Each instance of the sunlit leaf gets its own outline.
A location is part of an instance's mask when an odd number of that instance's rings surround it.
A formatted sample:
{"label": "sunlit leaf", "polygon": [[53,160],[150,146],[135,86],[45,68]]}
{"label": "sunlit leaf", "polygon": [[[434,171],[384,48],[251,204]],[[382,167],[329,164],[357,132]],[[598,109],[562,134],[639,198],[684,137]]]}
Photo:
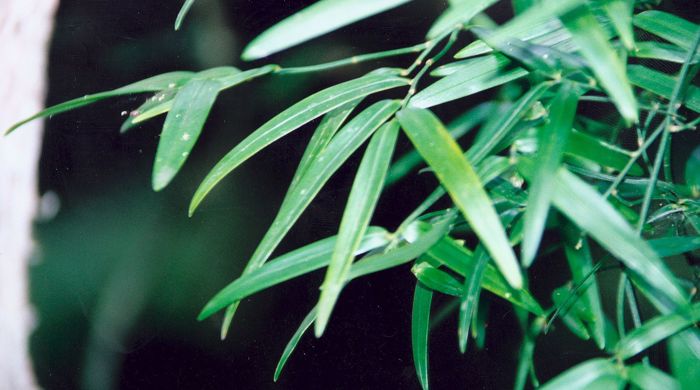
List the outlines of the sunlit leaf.
{"label": "sunlit leaf", "polygon": [[[545,390],[569,390],[608,389],[618,387],[606,387],[599,385],[595,385],[597,381],[608,378],[612,379],[612,383],[624,382],[615,363],[606,359],[597,358],[586,361],[571,368],[556,377],[539,388]],[[611,382],[604,383],[609,386]]]}
{"label": "sunlit leaf", "polygon": [[367,76],[336,85],[314,94],[304,99],[277,115],[251,134],[220,160],[203,181],[197,190],[190,204],[189,214],[191,215],[207,194],[229,173],[249,158],[270,144],[314,119],[328,112],[349,102],[376,92],[401,86],[407,86],[409,82],[405,79],[387,76]]}
{"label": "sunlit leaf", "polygon": [[354,0],[350,2],[343,0],[321,0],[276,24],[259,35],[244,50],[242,56],[243,60],[253,60],[265,57],[355,22],[403,4],[411,0]]}
{"label": "sunlit leaf", "polygon": [[681,387],[677,380],[659,369],[645,364],[638,363],[628,368],[628,374],[630,382],[635,386],[642,390],[681,390]]}
{"label": "sunlit leaf", "polygon": [[336,301],[348,275],[357,248],[368,226],[380,195],[391,159],[398,134],[399,127],[397,122],[393,121],[376,132],[369,143],[359,167],[343,214],[336,243],[321,290],[318,306],[318,316],[315,327],[316,336],[320,337],[324,330]]}
{"label": "sunlit leaf", "polygon": [[700,303],[696,303],[686,307],[680,308],[677,312],[658,316],[646,322],[640,327],[635,329],[620,340],[615,348],[616,354],[622,359],[627,359],[645,350],[655,344],[668,338],[700,321]]}
{"label": "sunlit leaf", "polygon": [[94,103],[108,98],[125,95],[152,92],[156,92],[182,85],[192,77],[195,73],[182,71],[176,71],[154,76],[132,84],[109,91],[88,95],[61,103],[45,109],[34,115],[15,124],[6,131],[6,134],[31,121],[40,118],[47,117],[68,111]]}
{"label": "sunlit leaf", "polygon": [[580,52],[587,61],[593,72],[603,88],[611,97],[623,118],[632,124],[638,120],[637,103],[627,77],[625,65],[610,44],[606,33],[593,14],[584,6],[564,15],[562,20],[567,29],[571,32],[573,41],[578,47]]}
{"label": "sunlit leaf", "polygon": [[483,244],[510,285],[517,289],[523,287],[522,276],[514,254],[504,230],[490,200],[477,174],[460,149],[459,145],[454,141],[437,117],[428,110],[407,108],[398,112],[397,117],[410,140],[432,169]]}
{"label": "sunlit leaf", "polygon": [[429,389],[428,380],[428,340],[430,317],[430,311],[433,294],[431,290],[421,285],[421,283],[417,283],[415,290],[413,304],[411,333],[413,356],[414,363],[419,381],[424,390]]}
{"label": "sunlit leaf", "polygon": [[315,320],[317,311],[316,307],[314,307],[303,320],[286,346],[275,369],[274,380],[276,383],[287,361],[295,349],[304,334]]}
{"label": "sunlit leaf", "polygon": [[577,108],[578,96],[576,88],[569,83],[562,83],[549,108],[549,114],[548,121],[538,133],[538,149],[535,161],[534,176],[530,183],[528,202],[524,217],[524,231],[521,260],[524,267],[529,267],[535,258],[543,232],[550,205],[553,182],[551,178],[560,165],[573,123]]}
{"label": "sunlit leaf", "polygon": [[[201,312],[198,319],[203,320],[223,308],[234,302],[267,288],[321,268],[327,265],[335,245],[336,237],[334,236],[316,242],[295,250],[270,261],[264,266],[246,274],[237,279],[223,289],[210,300]],[[362,253],[386,245],[389,241],[388,232],[381,228],[375,227],[369,229],[363,238],[362,243],[356,253]]]}
{"label": "sunlit leaf", "polygon": [[427,108],[474,94],[506,83],[529,74],[525,69],[510,66],[510,60],[499,54],[489,54],[489,55],[471,60],[454,73],[437,81],[416,94],[410,101],[410,106],[420,108]]}
{"label": "sunlit leaf", "polygon": [[634,37],[632,26],[632,15],[634,4],[634,0],[611,0],[600,2],[603,9],[612,23],[619,36],[621,41],[628,50],[632,50],[635,46]]}

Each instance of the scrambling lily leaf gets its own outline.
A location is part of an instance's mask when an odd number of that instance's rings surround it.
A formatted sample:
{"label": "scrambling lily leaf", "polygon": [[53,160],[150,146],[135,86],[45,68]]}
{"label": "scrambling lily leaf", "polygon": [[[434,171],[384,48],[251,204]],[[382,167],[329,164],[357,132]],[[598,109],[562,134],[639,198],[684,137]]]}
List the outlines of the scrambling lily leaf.
{"label": "scrambling lily leaf", "polygon": [[400,111],[397,115],[402,127],[415,147],[434,171],[436,175],[481,241],[510,285],[517,289],[523,287],[522,276],[508,239],[490,200],[477,174],[456,143],[442,124],[429,110],[409,108]]}
{"label": "scrambling lily leaf", "polygon": [[633,19],[633,24],[637,27],[660,37],[686,50],[689,50],[695,37],[700,30],[700,26],[684,19],[666,12],[655,10],[648,10],[635,15]]}
{"label": "scrambling lily leaf", "polygon": [[420,384],[424,390],[429,390],[428,379],[428,340],[430,320],[430,312],[433,294],[432,290],[425,287],[419,282],[416,285],[414,296],[412,316],[412,325],[411,329],[413,356],[414,363]]}
{"label": "scrambling lily leaf", "polygon": [[406,3],[411,0],[354,0],[350,2],[343,0],[321,0],[283,20],[265,31],[248,44],[242,55],[243,60],[253,60],[265,57],[360,20]]}
{"label": "scrambling lily leaf", "polygon": [[152,92],[156,92],[182,85],[191,78],[194,74],[193,72],[177,71],[154,76],[135,83],[112,90],[89,95],[67,101],[45,109],[36,114],[17,123],[10,127],[5,133],[8,134],[24,124],[36,119],[50,116],[65,112],[91,104],[108,98],[125,95]]}
{"label": "scrambling lily leaf", "polygon": [[438,36],[445,31],[454,28],[454,26],[468,22],[476,15],[497,2],[497,0],[478,0],[476,1],[462,1],[452,5],[437,19],[428,32],[427,38],[432,39]]}
{"label": "scrambling lily leaf", "polygon": [[[671,97],[676,82],[676,78],[641,65],[629,65],[628,72],[631,83],[641,88],[668,99]],[[696,112],[700,113],[700,88],[691,85],[686,88],[684,99],[682,99],[682,103],[688,108]]]}
{"label": "scrambling lily leaf", "polygon": [[176,18],[174,29],[179,30],[185,18],[195,1],[196,0],[185,0],[185,1],[180,10]]}
{"label": "scrambling lily leaf", "polygon": [[274,377],[274,381],[277,382],[286,363],[304,334],[316,319],[317,313],[317,309],[315,306],[303,320],[285,348],[275,370]]}
{"label": "scrambling lily leaf", "polygon": [[384,90],[409,85],[408,80],[402,78],[378,75],[380,76],[368,76],[345,82],[316,93],[295,104],[270,120],[251,134],[220,160],[203,181],[197,190],[191,202],[189,215],[192,215],[207,194],[229,173],[249,158],[273,142],[320,116],[353,100]]}
{"label": "scrambling lily leaf", "polygon": [[398,134],[399,127],[397,122],[393,121],[375,133],[366,150],[357,172],[341,222],[337,240],[321,290],[318,306],[318,316],[315,329],[317,338],[321,335],[327,323],[334,305],[349,273],[355,252],[368,226],[380,195],[391,159]]}
{"label": "scrambling lily leaf", "polygon": [[540,387],[540,389],[547,390],[571,390],[606,389],[619,388],[625,381],[616,365],[611,361],[606,359],[596,358],[579,364],[571,368]]}
{"label": "scrambling lily leaf", "polygon": [[629,367],[628,375],[631,383],[635,386],[642,390],[655,390],[659,389],[676,390],[681,390],[681,386],[679,382],[669,375],[655,367],[639,363]]}

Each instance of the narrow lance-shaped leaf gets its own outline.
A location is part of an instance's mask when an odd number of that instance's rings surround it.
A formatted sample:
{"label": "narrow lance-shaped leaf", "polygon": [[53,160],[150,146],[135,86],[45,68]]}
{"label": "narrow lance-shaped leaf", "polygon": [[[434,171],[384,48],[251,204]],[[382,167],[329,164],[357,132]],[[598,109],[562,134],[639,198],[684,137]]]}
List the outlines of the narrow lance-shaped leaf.
{"label": "narrow lance-shaped leaf", "polygon": [[347,25],[403,4],[411,0],[354,0],[350,2],[343,0],[321,0],[285,19],[263,32],[250,43],[244,50],[242,57],[246,61],[262,58],[332,31]]}
{"label": "narrow lance-shaped leaf", "polygon": [[564,82],[550,104],[548,123],[539,131],[537,155],[535,159],[535,171],[531,183],[527,205],[524,216],[524,233],[522,247],[522,262],[525,267],[529,267],[535,258],[542,235],[549,209],[551,192],[553,184],[551,178],[561,163],[563,154],[570,134],[577,108],[578,96],[576,89],[571,83]]}
{"label": "narrow lance-shaped leaf", "polygon": [[124,133],[141,123],[149,119],[168,112],[172,107],[173,101],[180,89],[179,87],[175,88],[169,88],[155,94],[149,98],[140,106],[136,109],[129,112],[129,116],[124,122],[120,128],[120,133]]}
{"label": "narrow lance-shaped leaf", "polygon": [[580,7],[562,17],[565,26],[571,32],[573,41],[579,47],[579,51],[587,61],[601,85],[611,97],[623,118],[630,123],[634,123],[638,120],[637,103],[627,76],[625,66],[610,44],[605,32],[594,16],[587,7]]}
{"label": "narrow lance-shaped leaf", "polygon": [[179,91],[173,102],[172,107],[165,121],[158,146],[155,161],[153,168],[152,184],[153,190],[158,191],[167,186],[181,168],[198,138],[219,92],[219,84],[216,80],[200,79],[192,79]]}
{"label": "narrow lance-shaped leaf", "polygon": [[[328,264],[336,239],[336,235],[316,242],[295,250],[270,261],[263,267],[240,277],[231,283],[214,296],[206,305],[198,316],[198,320],[202,320],[210,316],[219,310],[234,302],[267,288],[321,268]],[[386,245],[389,241],[389,235],[385,229],[374,227],[367,231],[359,248],[356,253],[362,253]]]}
{"label": "narrow lance-shaped leaf", "polygon": [[194,4],[195,0],[185,0],[185,1],[180,10],[176,18],[175,24],[174,27],[175,30],[179,30],[181,26],[183,21],[193,4]]}
{"label": "narrow lance-shaped leaf", "polygon": [[634,36],[632,26],[632,16],[634,4],[634,0],[612,0],[601,2],[602,6],[613,25],[626,49],[631,50],[635,47]]}
{"label": "narrow lance-shaped leaf", "polygon": [[[638,237],[634,230],[600,194],[587,184],[563,168],[560,168],[552,179],[555,183],[552,192],[552,201],[555,207],[595,239],[606,249],[624,263],[649,289],[647,296],[653,303],[661,308],[673,308],[684,305],[688,302],[685,294],[672,274],[653,250],[645,241]],[[518,168],[529,180],[534,171],[531,160],[519,159]]]}
{"label": "narrow lance-shaped leaf", "polygon": [[476,15],[484,10],[494,4],[497,0],[474,0],[470,1],[463,1],[450,6],[435,22],[428,31],[427,38],[431,39],[435,38],[445,31],[453,28],[458,24],[467,23]]}
{"label": "narrow lance-shaped leaf", "polygon": [[273,118],[251,134],[227,154],[209,173],[197,190],[190,204],[189,213],[191,215],[204,198],[213,188],[219,182],[229,173],[249,158],[273,142],[318,117],[353,100],[384,90],[401,86],[407,86],[409,81],[402,78],[382,76],[367,76],[336,85],[314,94],[300,101]]}
{"label": "narrow lance-shaped leaf", "polygon": [[[633,153],[606,142],[598,138],[572,128],[569,138],[569,142],[565,146],[565,154],[593,161],[605,167],[613,168],[618,171],[623,170],[632,157]],[[629,170],[629,174],[635,176],[640,176],[644,174],[644,171],[638,163],[634,163]]]}
{"label": "narrow lance-shaped leaf", "polygon": [[679,335],[670,338],[667,344],[668,346],[669,364],[674,377],[680,382],[682,389],[694,389],[700,381],[700,358],[697,357],[685,342],[685,340]]}
{"label": "narrow lance-shaped leaf", "polygon": [[[612,383],[625,383],[615,363],[609,360],[600,358],[595,358],[579,364],[569,369],[545,384],[539,389],[546,390],[587,390],[593,388],[594,385],[596,389],[604,389],[605,387],[596,386],[596,382],[607,379],[612,379]],[[618,388],[616,387],[606,387],[608,388]],[[606,382],[609,386],[611,383]]]}
{"label": "narrow lance-shaped leaf", "polygon": [[458,297],[463,294],[463,285],[454,278],[454,277],[447,273],[426,262],[419,262],[411,270],[421,284],[425,287],[444,294]]}
{"label": "narrow lance-shaped leaf", "polygon": [[630,381],[633,385],[641,390],[682,390],[680,383],[676,379],[659,369],[642,363],[638,363],[628,368],[628,376]]}
{"label": "narrow lance-shaped leaf", "polygon": [[686,307],[682,307],[676,312],[669,314],[658,316],[632,331],[620,340],[615,348],[616,354],[620,359],[628,359],[645,350],[655,344],[670,337],[700,321],[700,303],[696,303]]}
{"label": "narrow lance-shaped leaf", "polygon": [[321,293],[318,304],[318,318],[315,324],[315,332],[317,337],[321,336],[325,328],[333,308],[348,275],[357,248],[368,226],[380,195],[398,135],[398,125],[397,121],[392,121],[381,128],[374,134],[366,150],[357,172],[341,222],[335,248],[323,283],[321,287]]}
{"label": "narrow lance-shaped leaf", "polygon": [[412,314],[412,346],[414,363],[419,381],[424,390],[429,389],[428,380],[428,340],[430,317],[430,312],[433,294],[432,291],[417,283],[415,289]]}
{"label": "narrow lance-shaped leaf", "polygon": [[[366,109],[341,129],[328,146],[324,149],[307,169],[302,177],[286,196],[275,219],[256,249],[244,270],[244,274],[256,269],[266,261],[299,217],[332,175],[367,138],[392,115],[400,107],[400,102],[396,101],[385,100],[376,103]],[[230,322],[234,314],[238,303],[235,303],[227,312],[224,325]]]}
{"label": "narrow lance-shaped leaf", "polygon": [[491,54],[486,57],[474,59],[472,64],[462,67],[456,72],[435,82],[414,96],[410,101],[410,107],[427,108],[474,94],[517,79],[529,73],[524,69],[510,66],[510,61],[500,54]]}
{"label": "narrow lance-shaped leaf", "polygon": [[317,309],[315,306],[303,320],[285,348],[275,370],[274,376],[274,380],[276,383],[286,363],[304,334],[315,320],[316,318]]}
{"label": "narrow lance-shaped leaf", "polygon": [[[675,78],[664,73],[639,65],[630,65],[628,68],[629,79],[632,84],[668,99],[670,99],[677,81]],[[696,112],[700,113],[700,88],[690,85],[686,89],[682,103],[688,108]]]}
{"label": "narrow lance-shaped leaf", "polygon": [[475,316],[478,305],[482,282],[483,277],[486,270],[489,259],[488,254],[484,251],[482,247],[477,247],[474,257],[474,266],[472,272],[467,272],[465,279],[463,293],[461,297],[458,321],[458,340],[460,352],[465,354],[469,335],[469,326]]}
{"label": "narrow lance-shaped leaf", "polygon": [[694,39],[696,35],[700,30],[700,26],[696,24],[672,14],[666,12],[655,10],[649,10],[635,15],[633,19],[633,24],[639,28],[658,36],[687,50],[691,48]]}
{"label": "narrow lance-shaped leaf", "polygon": [[522,276],[504,229],[480,180],[473,168],[437,117],[427,110],[410,108],[400,111],[397,115],[402,127],[415,147],[434,171],[436,175],[481,241],[508,282],[516,289],[522,288]]}
{"label": "narrow lance-shaped leaf", "polygon": [[181,85],[192,77],[195,73],[183,71],[176,71],[155,76],[109,91],[88,95],[55,105],[47,108],[34,115],[15,124],[6,131],[6,135],[19,127],[33,120],[58,114],[91,104],[104,99],[124,95],[151,92],[156,92]]}

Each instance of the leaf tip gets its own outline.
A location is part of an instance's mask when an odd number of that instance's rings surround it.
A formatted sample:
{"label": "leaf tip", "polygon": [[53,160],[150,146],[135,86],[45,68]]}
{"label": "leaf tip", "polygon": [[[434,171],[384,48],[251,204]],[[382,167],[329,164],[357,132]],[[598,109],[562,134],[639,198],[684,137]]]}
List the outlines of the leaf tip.
{"label": "leaf tip", "polygon": [[152,187],[154,191],[158,192],[165,188],[173,179],[177,172],[176,170],[169,167],[158,167],[153,171],[152,182]]}

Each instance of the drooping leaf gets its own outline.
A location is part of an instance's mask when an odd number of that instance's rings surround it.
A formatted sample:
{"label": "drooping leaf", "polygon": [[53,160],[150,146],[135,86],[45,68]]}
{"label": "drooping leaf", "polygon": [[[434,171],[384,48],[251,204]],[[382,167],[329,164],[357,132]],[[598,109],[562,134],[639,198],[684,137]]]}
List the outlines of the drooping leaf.
{"label": "drooping leaf", "polygon": [[419,262],[412,268],[412,272],[423,286],[437,292],[453,296],[461,296],[463,293],[463,285],[453,277],[447,273],[438,269],[426,262]]}
{"label": "drooping leaf", "polygon": [[428,341],[430,318],[430,310],[432,302],[433,292],[419,283],[417,283],[415,289],[412,313],[412,325],[411,329],[413,357],[414,363],[419,381],[424,390],[429,390],[428,379]]}
{"label": "drooping leaf", "polygon": [[156,154],[155,162],[153,167],[152,186],[155,191],[159,191],[169,184],[185,162],[198,138],[219,92],[219,84],[216,80],[202,79],[192,79],[183,86],[173,101],[171,110],[166,118]]}
{"label": "drooping leaf", "polygon": [[[668,99],[671,97],[675,85],[677,81],[675,77],[670,76],[666,74],[646,67],[641,65],[630,65],[628,68],[628,74],[631,83],[641,88]],[[686,107],[696,112],[700,113],[700,88],[691,85],[686,88],[684,99],[681,101]]]}
{"label": "drooping leaf", "polygon": [[369,143],[356,175],[341,222],[336,243],[321,290],[318,306],[318,316],[315,327],[316,336],[320,337],[324,330],[334,305],[347,278],[357,248],[368,226],[381,192],[397,138],[399,127],[397,122],[393,121],[376,132]]}
{"label": "drooping leaf", "polygon": [[458,323],[458,340],[460,352],[465,354],[469,335],[469,326],[473,320],[477,310],[483,277],[488,265],[489,257],[483,247],[478,247],[475,252],[474,257],[473,268],[471,272],[467,272],[465,279],[463,292],[460,298],[460,305]]}
{"label": "drooping leaf", "polygon": [[658,316],[646,322],[639,327],[635,329],[620,340],[615,347],[616,355],[623,359],[628,359],[645,350],[655,344],[668,338],[700,321],[700,303],[695,303],[687,307],[683,307],[673,313]]}
{"label": "drooping leaf", "polygon": [[175,24],[174,27],[175,30],[179,30],[185,18],[193,4],[194,4],[195,0],[185,0],[185,1],[180,10],[176,18]]}
{"label": "drooping leaf", "polygon": [[242,58],[247,61],[262,58],[335,30],[342,27],[403,4],[411,0],[355,0],[351,2],[343,0],[320,0],[269,28],[253,40],[243,51]]}
{"label": "drooping leaf", "polygon": [[571,84],[566,82],[561,85],[549,108],[549,117],[548,121],[538,134],[538,149],[535,161],[534,175],[530,185],[528,201],[524,216],[524,232],[522,246],[521,260],[524,267],[529,267],[535,258],[544,229],[545,223],[549,210],[553,182],[550,180],[560,165],[572,127],[577,108],[578,98],[577,89]]}
{"label": "drooping leaf", "polygon": [[482,183],[474,169],[438,118],[428,110],[422,109],[408,108],[396,113],[399,122],[413,144],[432,169],[483,244],[510,285],[517,289],[523,287],[522,277],[518,264],[503,227],[484,188]]}
{"label": "drooping leaf", "polygon": [[660,37],[686,50],[690,49],[697,34],[700,29],[700,26],[675,15],[666,12],[655,10],[648,10],[635,15],[633,19],[633,24],[637,27]]}
{"label": "drooping leaf", "polygon": [[[673,309],[688,303],[687,298],[673,275],[649,245],[637,235],[633,229],[601,195],[587,184],[562,167],[552,179],[555,183],[552,194],[552,202],[555,207],[591,236],[606,249],[625,264],[628,269],[634,273],[636,282],[644,283],[645,295],[659,308]],[[531,161],[520,159],[517,168],[528,178],[534,172]]]}
{"label": "drooping leaf", "polygon": [[[234,302],[242,299],[259,291],[321,268],[327,265],[337,238],[333,236],[316,242],[295,250],[268,262],[265,266],[240,277],[231,283],[214,296],[206,305],[197,318],[203,320],[223,308]],[[385,229],[374,227],[367,231],[357,252],[362,253],[385,245],[389,242],[388,233]]]}
{"label": "drooping leaf", "polygon": [[138,82],[109,91],[88,95],[61,103],[45,109],[34,115],[15,124],[5,131],[8,134],[24,124],[39,118],[47,117],[82,107],[108,98],[125,95],[152,92],[156,92],[182,85],[192,77],[195,73],[183,71],[175,71],[151,77]]}
{"label": "drooping leaf", "polygon": [[619,57],[610,44],[605,31],[588,8],[580,7],[564,15],[562,19],[567,29],[571,32],[573,41],[578,46],[579,51],[588,62],[593,72],[603,88],[611,97],[618,110],[624,119],[630,123],[634,123],[638,120],[637,103],[627,76],[624,62]]}
{"label": "drooping leaf", "polygon": [[295,349],[304,334],[315,320],[317,315],[317,310],[315,306],[303,320],[286,346],[275,369],[274,380],[276,383],[287,361]]}
{"label": "drooping leaf", "polygon": [[634,36],[632,26],[632,16],[634,5],[634,1],[630,0],[613,0],[601,2],[602,7],[618,34],[622,43],[626,49],[631,50],[635,47]]}
{"label": "drooping leaf", "polygon": [[681,390],[680,384],[677,380],[666,373],[652,366],[639,363],[628,368],[628,374],[630,382],[641,390]]}
{"label": "drooping leaf", "polygon": [[388,76],[367,76],[336,85],[314,94],[293,105],[267,122],[251,134],[227,154],[209,173],[197,190],[191,202],[189,215],[192,215],[196,208],[217,183],[238,166],[259,151],[278,139],[320,116],[353,100],[384,90],[401,86],[406,86],[410,83],[406,79]]}
{"label": "drooping leaf", "polygon": [[472,0],[468,1],[462,1],[449,7],[435,22],[428,31],[427,38],[432,39],[438,36],[442,33],[453,28],[456,25],[466,23],[468,22],[476,15],[497,2],[497,0]]}
{"label": "drooping leaf", "polygon": [[[581,363],[567,370],[539,388],[545,390],[568,390],[611,389],[618,388],[624,381],[616,365],[608,359],[596,358]],[[612,384],[617,384],[618,386],[611,387]],[[604,385],[598,381],[605,381]]]}
{"label": "drooping leaf", "polygon": [[490,54],[482,58],[474,59],[454,73],[437,81],[424,89],[411,99],[409,105],[418,108],[427,108],[474,94],[506,83],[529,74],[525,69],[510,66],[510,60],[499,54]]}

